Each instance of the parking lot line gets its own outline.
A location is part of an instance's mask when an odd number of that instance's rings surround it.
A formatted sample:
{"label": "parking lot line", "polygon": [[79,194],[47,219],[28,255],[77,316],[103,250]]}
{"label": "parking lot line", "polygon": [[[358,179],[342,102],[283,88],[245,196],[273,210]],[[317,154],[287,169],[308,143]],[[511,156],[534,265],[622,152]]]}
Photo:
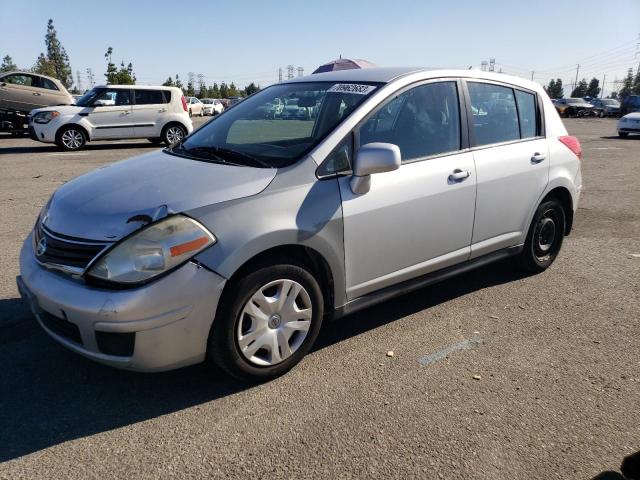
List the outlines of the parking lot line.
{"label": "parking lot line", "polygon": [[474,332],[473,336],[469,339],[457,343],[431,354],[426,355],[418,358],[418,363],[424,366],[434,363],[446,357],[455,352],[472,348],[483,343],[481,337],[479,336],[479,332]]}

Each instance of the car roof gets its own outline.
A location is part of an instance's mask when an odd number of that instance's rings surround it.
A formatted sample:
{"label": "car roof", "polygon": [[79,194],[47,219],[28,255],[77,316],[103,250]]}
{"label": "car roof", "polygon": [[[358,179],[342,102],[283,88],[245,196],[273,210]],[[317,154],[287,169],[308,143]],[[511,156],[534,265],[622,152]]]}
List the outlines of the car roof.
{"label": "car roof", "polygon": [[371,68],[344,70],[314,74],[287,80],[280,83],[319,82],[362,82],[389,83],[409,75],[415,75],[421,79],[452,77],[491,80],[520,86],[534,90],[540,90],[540,85],[527,79],[496,72],[488,72],[475,69],[462,70],[458,69],[436,69],[421,67],[374,67]]}
{"label": "car roof", "polygon": [[119,85],[109,84],[107,85],[97,85],[93,88],[102,88],[125,89],[133,89],[131,88],[140,89],[144,89],[165,90],[170,90],[178,87],[165,86],[161,86],[139,85]]}

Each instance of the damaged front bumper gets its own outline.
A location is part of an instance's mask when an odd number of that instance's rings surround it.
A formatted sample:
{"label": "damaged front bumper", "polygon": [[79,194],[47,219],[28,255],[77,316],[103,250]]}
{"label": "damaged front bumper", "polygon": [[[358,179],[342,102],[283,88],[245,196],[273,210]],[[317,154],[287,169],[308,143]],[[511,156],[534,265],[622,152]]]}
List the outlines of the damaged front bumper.
{"label": "damaged front bumper", "polygon": [[17,279],[18,288],[42,327],[51,337],[66,347],[88,358],[115,367],[139,371],[159,371],[173,369],[203,361],[206,356],[208,336],[225,282],[224,278],[205,268],[190,262],[156,281],[135,289],[119,290],[102,289],[86,285],[82,280],[75,280],[64,274],[44,268],[34,259],[31,234],[23,245],[20,256],[20,275]]}

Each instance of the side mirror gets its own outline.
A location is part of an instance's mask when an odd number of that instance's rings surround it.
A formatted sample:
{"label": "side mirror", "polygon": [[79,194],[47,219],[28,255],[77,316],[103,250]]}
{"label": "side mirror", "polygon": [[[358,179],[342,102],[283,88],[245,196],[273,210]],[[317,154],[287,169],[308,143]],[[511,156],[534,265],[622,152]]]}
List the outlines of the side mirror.
{"label": "side mirror", "polygon": [[369,143],[359,148],[354,162],[353,175],[350,181],[350,185],[353,193],[359,195],[367,193],[370,189],[371,179],[371,174],[387,172],[396,170],[400,167],[401,161],[401,154],[398,146],[390,143]]}

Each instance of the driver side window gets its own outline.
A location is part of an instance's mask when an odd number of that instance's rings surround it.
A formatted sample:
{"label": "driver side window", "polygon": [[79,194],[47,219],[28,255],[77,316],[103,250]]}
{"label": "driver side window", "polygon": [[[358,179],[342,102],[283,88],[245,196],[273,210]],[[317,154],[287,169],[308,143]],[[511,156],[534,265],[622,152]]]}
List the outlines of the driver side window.
{"label": "driver side window", "polygon": [[360,127],[360,145],[375,142],[392,143],[400,148],[402,162],[460,150],[461,141],[459,104],[456,82],[448,81],[421,85],[404,92],[385,104]]}

